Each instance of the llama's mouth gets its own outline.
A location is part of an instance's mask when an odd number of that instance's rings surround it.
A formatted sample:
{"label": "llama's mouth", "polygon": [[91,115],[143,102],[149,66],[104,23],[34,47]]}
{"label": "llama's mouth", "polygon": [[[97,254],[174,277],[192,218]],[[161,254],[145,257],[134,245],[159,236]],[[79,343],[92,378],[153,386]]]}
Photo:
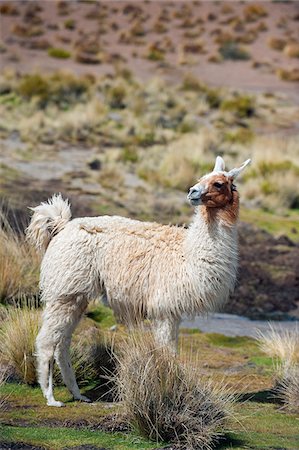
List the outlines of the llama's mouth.
{"label": "llama's mouth", "polygon": [[188,197],[187,197],[190,202],[192,206],[197,206],[202,205],[202,200],[199,196],[199,198],[191,198],[188,194]]}

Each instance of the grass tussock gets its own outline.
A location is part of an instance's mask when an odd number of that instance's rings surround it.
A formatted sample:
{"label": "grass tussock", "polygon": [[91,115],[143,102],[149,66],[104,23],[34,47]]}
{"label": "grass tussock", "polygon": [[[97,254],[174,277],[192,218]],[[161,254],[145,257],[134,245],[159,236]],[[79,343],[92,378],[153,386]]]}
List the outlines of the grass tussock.
{"label": "grass tussock", "polygon": [[282,361],[288,365],[299,364],[299,329],[295,330],[281,330],[277,331],[272,326],[268,334],[260,334],[259,339],[260,349],[273,358],[278,358]]}
{"label": "grass tussock", "polygon": [[38,278],[40,261],[38,256],[25,240],[25,236],[14,231],[10,225],[4,212],[0,210],[0,302],[6,302],[16,298],[22,295],[29,297],[35,295],[38,291]]}
{"label": "grass tussock", "polygon": [[18,308],[11,307],[8,312],[6,319],[2,324],[0,331],[0,361],[1,365],[8,366],[19,379],[30,385],[36,384],[36,365],[34,356],[36,335],[37,335],[41,320],[40,311],[34,308]]}
{"label": "grass tussock", "polygon": [[120,397],[123,402],[126,414],[131,424],[144,436],[154,441],[159,441],[177,443],[191,449],[211,449],[224,431],[226,421],[230,413],[231,397],[224,392],[224,387],[220,390],[206,381],[200,379],[197,372],[190,366],[185,366],[165,348],[158,348],[151,336],[130,337],[122,346],[116,381]]}
{"label": "grass tussock", "polygon": [[261,350],[273,358],[275,370],[275,387],[274,389],[278,397],[283,403],[286,409],[292,412],[299,413],[299,329],[291,330],[275,330],[272,326],[268,334],[264,334],[260,333],[258,340]]}

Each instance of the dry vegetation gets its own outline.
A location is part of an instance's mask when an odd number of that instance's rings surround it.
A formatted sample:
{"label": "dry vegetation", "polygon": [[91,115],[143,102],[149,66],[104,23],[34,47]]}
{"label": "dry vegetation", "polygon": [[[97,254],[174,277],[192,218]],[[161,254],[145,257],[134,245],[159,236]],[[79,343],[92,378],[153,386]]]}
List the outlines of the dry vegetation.
{"label": "dry vegetation", "polygon": [[223,386],[221,388],[198,377],[197,370],[190,365],[183,364],[165,348],[157,348],[152,336],[148,335],[144,336],[138,335],[129,337],[121,347],[116,382],[120,398],[124,404],[125,412],[132,426],[137,429],[139,433],[154,441],[161,441],[179,443],[185,448],[205,450],[213,448],[225,430],[226,423],[232,411],[232,396],[228,394]]}
{"label": "dry vegetation", "polygon": [[273,358],[275,370],[275,392],[282,401],[285,407],[291,411],[297,413],[299,412],[299,333],[299,329],[293,331],[285,330],[275,331],[272,327],[270,331],[267,335],[261,334],[259,337],[259,343],[262,350]]}
{"label": "dry vegetation", "polygon": [[[146,182],[149,190],[157,187],[186,190],[200,174],[208,170],[217,154],[225,154],[228,165],[234,164],[236,160],[251,156],[253,161],[252,169],[241,181],[240,188],[243,200],[248,201],[248,205],[278,211],[298,208],[299,198],[295,180],[299,173],[298,138],[297,133],[284,138],[277,135],[277,128],[283,133],[286,126],[294,126],[299,117],[296,108],[279,97],[267,95],[251,95],[210,87],[193,75],[186,75],[182,83],[174,86],[157,79],[145,84],[138,83],[128,70],[120,67],[114,76],[96,78],[92,76],[79,77],[63,72],[57,72],[50,75],[35,74],[19,77],[10,72],[5,73],[0,83],[0,110],[5,118],[1,132],[3,138],[8,137],[13,130],[18,130],[21,139],[30,150],[30,159],[36,158],[35,146],[46,144],[59,146],[61,142],[90,147],[95,146],[99,147],[98,158],[102,165],[98,172],[85,172],[86,181],[100,183],[103,188],[110,188],[115,180],[119,180],[119,186],[123,185],[127,173],[133,173]],[[161,51],[159,47],[149,46],[149,54],[156,58]],[[276,130],[276,135],[271,136],[271,131],[264,134],[256,134],[256,129],[263,130]],[[13,174],[2,167],[4,177],[12,178]]]}
{"label": "dry vegetation", "polygon": [[25,242],[25,238],[21,231],[18,233],[13,230],[4,212],[0,210],[0,297],[0,301],[10,301],[16,299],[21,296],[31,297],[36,295],[38,291],[38,277],[40,260],[34,250]]}

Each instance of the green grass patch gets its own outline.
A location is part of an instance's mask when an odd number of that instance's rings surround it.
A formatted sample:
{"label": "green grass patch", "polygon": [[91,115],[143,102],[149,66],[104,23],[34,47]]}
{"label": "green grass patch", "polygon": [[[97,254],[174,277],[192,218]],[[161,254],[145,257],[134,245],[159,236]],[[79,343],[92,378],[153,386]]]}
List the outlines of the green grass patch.
{"label": "green grass patch", "polygon": [[61,48],[53,48],[53,47],[48,49],[48,55],[55,58],[62,59],[66,59],[70,58],[71,54],[69,51]]}
{"label": "green grass patch", "polygon": [[112,309],[102,304],[100,304],[96,306],[91,308],[87,313],[87,317],[88,317],[96,322],[101,325],[101,327],[105,328],[109,328],[117,323],[116,322]]}
{"label": "green grass patch", "polygon": [[29,427],[0,426],[1,441],[14,442],[21,442],[36,445],[42,445],[50,449],[62,449],[67,446],[69,447],[83,445],[96,445],[116,450],[152,449],[158,446],[140,437],[133,434],[113,433],[106,433],[98,431],[78,430],[69,428]]}
{"label": "green grass patch", "polygon": [[250,358],[250,362],[252,362],[258,366],[261,366],[273,369],[273,361],[271,357],[269,357],[261,355],[255,355]]}
{"label": "green grass patch", "polygon": [[283,216],[275,215],[269,212],[263,211],[259,209],[254,210],[250,210],[245,208],[241,208],[241,220],[252,224],[266,231],[275,236],[285,235],[294,241],[299,243],[299,234],[298,230],[299,216],[299,211],[289,211],[287,216]]}
{"label": "green grass patch", "polygon": [[246,345],[251,344],[255,341],[253,339],[248,337],[242,336],[231,337],[216,333],[208,333],[207,336],[209,342],[218,347],[233,347],[248,346]]}

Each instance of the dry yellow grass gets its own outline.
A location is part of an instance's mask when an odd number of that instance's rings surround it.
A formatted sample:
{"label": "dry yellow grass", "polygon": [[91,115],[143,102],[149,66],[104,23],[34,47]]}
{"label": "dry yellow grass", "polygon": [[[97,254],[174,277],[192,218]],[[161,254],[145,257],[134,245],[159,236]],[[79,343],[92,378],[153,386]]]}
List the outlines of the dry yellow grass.
{"label": "dry yellow grass", "polygon": [[0,210],[0,221],[1,225],[0,230],[0,301],[3,301],[16,298],[21,295],[31,296],[36,294],[38,290],[39,257],[31,247],[27,243],[23,234],[18,234],[13,230],[4,214]]}
{"label": "dry yellow grass", "polygon": [[260,346],[261,350],[270,356],[274,358],[279,358],[284,364],[288,365],[295,364],[299,364],[299,328],[296,330],[282,330],[278,331],[271,327],[269,333],[265,334],[260,334],[258,339]]}
{"label": "dry yellow grass", "polygon": [[267,334],[260,333],[258,340],[261,350],[273,358],[275,370],[275,392],[284,404],[285,408],[293,412],[298,413],[299,409],[299,328],[292,330],[282,330],[276,331],[272,326]]}
{"label": "dry yellow grass", "polygon": [[227,393],[225,386],[220,387],[215,384],[199,378],[198,373],[191,365],[184,365],[165,348],[159,348],[150,334],[131,335],[122,344],[120,349],[119,364],[116,380],[120,398],[123,402],[126,414],[132,425],[143,435],[154,441],[162,440],[162,441],[178,443],[187,448],[198,450],[209,450],[213,447],[225,430],[226,422],[232,412],[232,396]]}
{"label": "dry yellow grass", "polygon": [[34,355],[35,347],[35,341],[40,323],[40,310],[33,308],[15,308],[11,307],[8,313],[5,321],[2,325],[0,331],[0,361],[1,365],[10,367],[19,378],[28,384],[36,384],[36,367]]}

